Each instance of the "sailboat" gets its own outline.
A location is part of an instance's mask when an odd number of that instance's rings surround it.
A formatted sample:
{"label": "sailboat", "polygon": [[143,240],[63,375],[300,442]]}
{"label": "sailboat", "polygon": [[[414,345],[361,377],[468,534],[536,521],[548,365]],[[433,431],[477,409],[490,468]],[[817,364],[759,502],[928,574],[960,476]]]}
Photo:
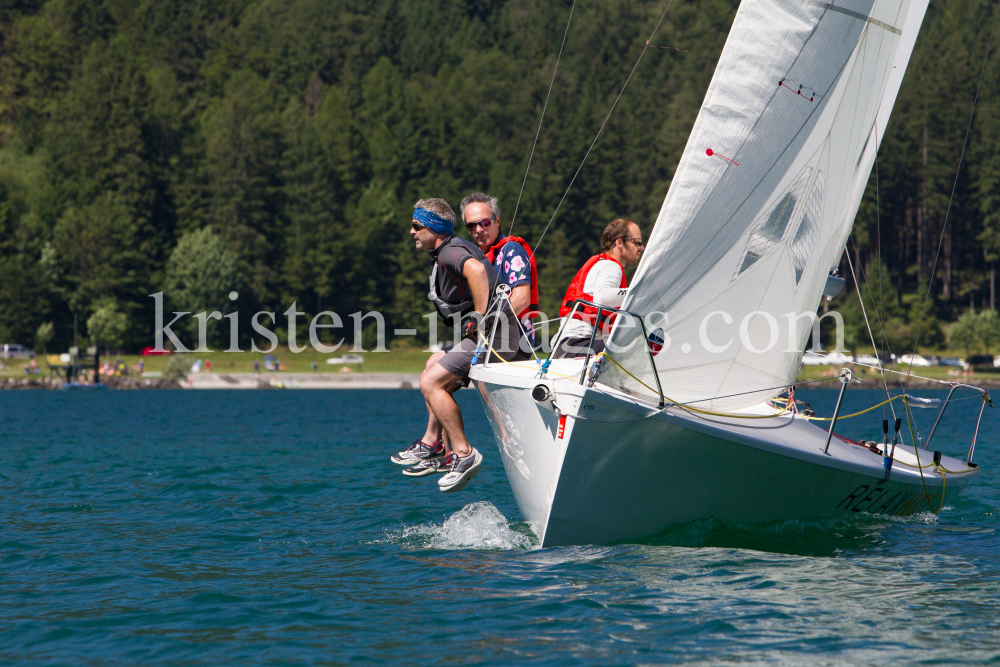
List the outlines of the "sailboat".
{"label": "sailboat", "polygon": [[[485,407],[517,505],[545,547],[631,540],[654,535],[672,524],[713,517],[741,523],[815,519],[863,513],[902,516],[940,509],[979,474],[972,447],[958,458],[927,450],[913,430],[906,394],[888,398],[896,417],[893,443],[855,442],[835,434],[837,415],[824,422],[795,409],[795,399],[778,397],[794,384],[816,312],[845,245],[927,7],[926,0],[743,0],[626,300],[619,309],[603,355],[544,362],[490,363],[473,367],[471,377]],[[841,369],[841,399],[851,371]]]}

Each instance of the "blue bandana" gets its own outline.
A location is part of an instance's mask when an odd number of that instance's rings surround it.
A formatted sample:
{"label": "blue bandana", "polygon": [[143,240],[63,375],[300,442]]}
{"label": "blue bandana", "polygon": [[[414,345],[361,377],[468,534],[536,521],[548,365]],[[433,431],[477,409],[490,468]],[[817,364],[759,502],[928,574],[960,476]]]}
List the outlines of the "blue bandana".
{"label": "blue bandana", "polygon": [[426,209],[420,208],[414,208],[413,219],[422,224],[436,234],[445,235],[451,235],[454,230],[454,223],[449,221]]}

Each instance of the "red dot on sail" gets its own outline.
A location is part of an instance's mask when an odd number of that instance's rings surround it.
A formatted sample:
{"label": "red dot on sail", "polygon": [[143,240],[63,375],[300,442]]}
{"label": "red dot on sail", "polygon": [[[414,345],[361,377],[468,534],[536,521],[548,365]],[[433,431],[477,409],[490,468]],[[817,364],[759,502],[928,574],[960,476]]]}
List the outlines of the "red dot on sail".
{"label": "red dot on sail", "polygon": [[714,154],[712,149],[710,148],[706,150],[706,154],[709,156],[711,156]]}

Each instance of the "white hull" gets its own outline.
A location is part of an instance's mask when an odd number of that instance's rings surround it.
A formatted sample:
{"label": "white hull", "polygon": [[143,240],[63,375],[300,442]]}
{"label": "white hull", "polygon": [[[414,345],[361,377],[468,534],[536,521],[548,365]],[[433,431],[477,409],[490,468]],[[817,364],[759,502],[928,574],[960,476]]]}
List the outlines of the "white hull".
{"label": "white hull", "polygon": [[[674,407],[645,418],[656,410],[656,405],[599,385],[589,389],[570,379],[535,379],[536,368],[516,365],[475,366],[472,375],[487,412],[517,504],[545,546],[604,543],[652,536],[672,524],[713,517],[744,523],[791,519],[807,520],[862,512],[905,516],[937,507],[953,496],[980,472],[955,458],[943,457],[941,467],[967,473],[942,476],[931,466],[921,473],[900,463],[916,463],[912,448],[897,446],[896,463],[886,484],[882,457],[865,448],[833,438],[827,455],[823,451],[828,433],[802,418],[784,416],[745,420],[708,417],[717,421],[740,422],[739,426],[713,423]],[[531,397],[532,388],[545,383],[555,399],[539,403]],[[933,453],[919,450],[920,464],[930,464]],[[561,438],[555,404],[566,416]],[[567,361],[565,365],[578,373],[581,364]],[[785,425],[776,429],[746,428],[742,423],[759,427]],[[755,414],[775,412],[766,406],[760,406]]]}

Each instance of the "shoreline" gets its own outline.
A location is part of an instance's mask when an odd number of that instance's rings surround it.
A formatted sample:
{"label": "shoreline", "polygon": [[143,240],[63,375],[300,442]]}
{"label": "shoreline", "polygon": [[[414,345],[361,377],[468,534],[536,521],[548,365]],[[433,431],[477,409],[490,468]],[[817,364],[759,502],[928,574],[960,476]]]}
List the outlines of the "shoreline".
{"label": "shoreline", "polygon": [[224,373],[202,372],[177,380],[154,377],[128,376],[102,376],[100,386],[81,383],[66,383],[64,379],[52,377],[8,377],[0,379],[0,390],[33,390],[94,389],[103,388],[117,390],[180,389],[419,389],[419,374],[386,372],[376,373],[326,373],[318,372],[264,373],[257,375],[253,373]]}
{"label": "shoreline", "polygon": [[[120,390],[176,389],[216,390],[223,389],[324,389],[331,390],[354,389],[419,389],[419,373],[383,372],[357,373],[327,372],[245,373],[226,373],[204,372],[189,375],[179,381],[157,377],[113,376],[102,378],[101,388]],[[33,390],[96,389],[95,385],[68,384],[60,377],[0,377],[0,390]],[[960,383],[986,389],[1000,389],[1000,378],[955,378]],[[911,376],[907,389],[942,389],[945,385]],[[847,386],[852,390],[882,390],[878,387],[853,382]],[[813,388],[839,388],[839,384],[830,383]],[[890,384],[890,389],[899,390],[898,382],[894,387]]]}

